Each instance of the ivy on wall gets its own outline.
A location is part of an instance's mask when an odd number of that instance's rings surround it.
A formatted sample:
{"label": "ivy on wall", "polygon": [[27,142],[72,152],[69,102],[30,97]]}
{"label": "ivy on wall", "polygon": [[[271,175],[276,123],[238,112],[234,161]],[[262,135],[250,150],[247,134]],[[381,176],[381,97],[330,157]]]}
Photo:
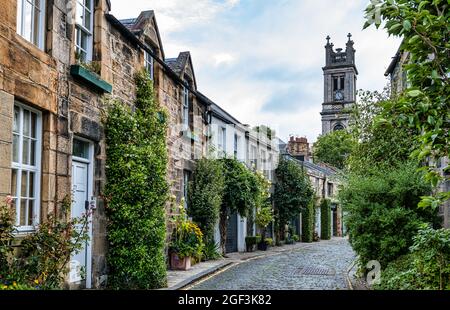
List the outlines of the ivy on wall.
{"label": "ivy on wall", "polygon": [[113,101],[108,106],[104,122],[106,139],[106,178],[105,195],[107,202],[109,252],[107,257],[110,271],[109,284],[111,288],[119,289],[152,289],[166,286],[165,240],[166,234],[165,206],[168,196],[166,134],[167,125],[164,120],[167,119],[166,114],[158,104],[154,96],[152,82],[144,71],[136,75],[136,101],[134,110],[121,102]]}
{"label": "ivy on wall", "polygon": [[328,199],[323,199],[321,202],[320,206],[321,212],[321,239],[323,240],[327,240],[331,239],[331,201]]}

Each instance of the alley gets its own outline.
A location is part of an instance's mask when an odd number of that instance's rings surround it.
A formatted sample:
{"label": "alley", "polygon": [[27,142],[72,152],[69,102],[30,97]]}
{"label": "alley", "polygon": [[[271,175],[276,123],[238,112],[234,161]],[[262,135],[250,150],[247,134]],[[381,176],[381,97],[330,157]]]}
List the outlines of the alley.
{"label": "alley", "polygon": [[271,289],[280,290],[297,290],[302,289],[325,290],[347,290],[346,272],[348,267],[354,259],[355,255],[346,238],[333,238],[332,240],[313,243],[307,247],[242,263],[232,267],[190,288],[196,290],[267,290]]}

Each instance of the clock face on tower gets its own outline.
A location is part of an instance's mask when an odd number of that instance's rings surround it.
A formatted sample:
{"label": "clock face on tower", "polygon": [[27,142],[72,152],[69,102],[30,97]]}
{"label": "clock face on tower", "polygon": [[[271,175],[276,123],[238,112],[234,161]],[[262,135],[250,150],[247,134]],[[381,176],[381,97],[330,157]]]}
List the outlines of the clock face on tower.
{"label": "clock face on tower", "polygon": [[335,93],[335,100],[338,101],[342,101],[344,98],[343,92],[341,90],[337,90]]}

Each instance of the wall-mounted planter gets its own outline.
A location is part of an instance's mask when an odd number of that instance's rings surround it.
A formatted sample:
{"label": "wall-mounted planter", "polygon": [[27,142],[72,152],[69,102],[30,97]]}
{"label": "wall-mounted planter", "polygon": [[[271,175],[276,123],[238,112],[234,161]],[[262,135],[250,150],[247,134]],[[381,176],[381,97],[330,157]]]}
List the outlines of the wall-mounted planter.
{"label": "wall-mounted planter", "polygon": [[111,93],[112,91],[112,85],[108,83],[102,79],[96,74],[92,72],[80,65],[72,65],[70,69],[70,72],[73,77],[86,83],[103,92]]}

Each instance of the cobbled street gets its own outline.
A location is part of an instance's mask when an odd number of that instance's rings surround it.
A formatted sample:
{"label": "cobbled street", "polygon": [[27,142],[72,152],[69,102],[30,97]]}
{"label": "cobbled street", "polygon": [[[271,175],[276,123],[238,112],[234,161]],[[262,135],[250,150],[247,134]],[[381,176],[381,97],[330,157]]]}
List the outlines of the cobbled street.
{"label": "cobbled street", "polygon": [[356,257],[346,238],[333,238],[332,240],[313,243],[303,248],[245,262],[232,267],[190,288],[197,290],[316,290],[344,290],[348,289],[346,277],[347,268]]}

